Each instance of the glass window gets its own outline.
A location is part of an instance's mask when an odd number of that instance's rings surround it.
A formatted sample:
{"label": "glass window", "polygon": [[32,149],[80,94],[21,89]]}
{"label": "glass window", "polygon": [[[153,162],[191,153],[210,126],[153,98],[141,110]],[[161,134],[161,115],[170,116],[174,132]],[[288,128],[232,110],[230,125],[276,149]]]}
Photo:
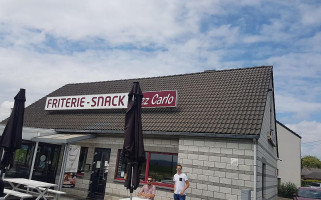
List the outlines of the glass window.
{"label": "glass window", "polygon": [[177,160],[178,155],[168,154],[163,154],[150,152],[149,171],[149,176],[152,176],[155,181],[158,182],[164,183],[173,184],[173,176],[176,172]]}
{"label": "glass window", "polygon": [[86,167],[85,169],[87,155],[88,151],[88,147],[81,147],[79,159],[79,161],[77,175],[83,175],[85,171]]}
{"label": "glass window", "polygon": [[[169,184],[172,185],[173,183],[172,178],[173,180],[173,176],[176,172],[177,161],[178,157],[177,154],[164,153],[152,152],[146,152],[146,163],[144,163],[140,172],[140,180],[143,181],[147,181],[147,176],[152,176],[154,181],[157,183]],[[116,170],[115,178],[119,178],[121,179],[126,178],[126,167],[123,163],[122,156],[121,157],[122,150],[119,150],[118,155],[118,164]]]}
{"label": "glass window", "polygon": [[14,156],[14,160],[13,167],[9,170],[6,173],[6,177],[14,177],[25,178],[29,178],[29,176],[32,160],[32,159],[35,146],[34,142],[22,141],[22,145],[21,148],[16,150]]}
{"label": "glass window", "polygon": [[[125,163],[124,165],[123,159],[121,155],[122,155],[122,150],[119,150],[118,153],[118,163],[116,171],[116,178],[121,178],[125,179],[127,174],[126,173],[127,169],[127,165]],[[146,167],[146,163],[143,163],[141,168],[140,170],[139,177],[141,181],[145,181],[145,175]],[[145,156],[147,156],[147,153],[145,153]]]}

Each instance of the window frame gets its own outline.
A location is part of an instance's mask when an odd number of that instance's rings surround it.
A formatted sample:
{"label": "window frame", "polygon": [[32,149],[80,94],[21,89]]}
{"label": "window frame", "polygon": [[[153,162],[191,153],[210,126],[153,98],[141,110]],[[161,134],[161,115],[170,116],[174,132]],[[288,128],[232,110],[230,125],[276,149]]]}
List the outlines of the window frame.
{"label": "window frame", "polygon": [[[159,152],[149,151],[145,151],[145,153],[147,153],[146,161],[145,176],[145,177],[144,181],[140,181],[140,184],[147,184],[147,182],[149,171],[150,161],[151,153],[158,154],[170,155],[174,155],[178,156],[178,154],[176,153]],[[117,176],[119,164],[119,160],[121,155],[120,156],[121,149],[118,150],[117,160],[114,177],[114,180],[122,181],[126,181],[125,180],[124,178],[118,178]],[[152,182],[153,185],[158,186],[170,188],[174,188],[174,184],[170,184],[157,182]]]}

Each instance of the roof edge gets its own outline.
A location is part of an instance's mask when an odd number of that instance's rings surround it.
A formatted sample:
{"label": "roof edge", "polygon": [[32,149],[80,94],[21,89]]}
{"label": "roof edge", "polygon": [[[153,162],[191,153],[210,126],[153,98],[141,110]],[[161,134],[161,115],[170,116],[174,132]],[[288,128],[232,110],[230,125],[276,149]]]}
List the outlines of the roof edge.
{"label": "roof edge", "polygon": [[157,76],[143,77],[123,79],[116,79],[100,81],[86,82],[77,82],[65,84],[63,87],[69,85],[87,84],[96,83],[108,82],[121,81],[135,81],[145,79],[161,78],[168,77],[180,76],[191,75],[207,73],[218,72],[234,71],[243,70],[253,69],[260,68],[269,68],[273,69],[273,65],[260,65],[262,66],[243,67],[234,68],[218,69],[204,69],[203,71],[193,72],[186,73],[172,74]]}
{"label": "roof edge", "polygon": [[301,140],[302,138],[302,137],[293,131],[282,123],[280,121],[276,120],[276,122],[282,126],[284,128],[289,131],[293,134],[300,138]]}
{"label": "roof edge", "polygon": [[[259,135],[247,135],[231,134],[227,134],[209,133],[205,133],[177,132],[172,132],[152,131],[143,131],[144,136],[145,135],[155,135],[180,136],[199,137],[219,138],[223,138],[242,139],[257,139],[261,136]],[[124,134],[124,131],[116,130],[87,130],[67,129],[55,129],[56,132],[65,133],[105,133],[120,134]]]}

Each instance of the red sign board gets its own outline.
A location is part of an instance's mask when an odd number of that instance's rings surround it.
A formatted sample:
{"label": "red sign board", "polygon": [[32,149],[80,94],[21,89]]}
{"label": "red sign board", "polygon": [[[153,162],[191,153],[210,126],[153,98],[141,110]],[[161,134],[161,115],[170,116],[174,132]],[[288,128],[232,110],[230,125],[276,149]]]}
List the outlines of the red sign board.
{"label": "red sign board", "polygon": [[150,107],[148,108],[165,107],[176,107],[177,105],[177,91],[158,91],[156,92],[143,92],[142,108],[146,107],[144,108]]}

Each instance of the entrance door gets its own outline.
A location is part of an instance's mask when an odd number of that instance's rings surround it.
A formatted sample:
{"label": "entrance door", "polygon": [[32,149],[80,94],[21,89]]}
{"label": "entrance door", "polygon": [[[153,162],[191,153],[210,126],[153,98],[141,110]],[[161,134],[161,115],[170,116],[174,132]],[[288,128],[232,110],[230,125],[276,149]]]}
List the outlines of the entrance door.
{"label": "entrance door", "polygon": [[105,194],[105,190],[108,172],[109,161],[110,157],[110,149],[104,148],[96,148],[95,150],[93,162],[92,167],[92,171],[90,184],[88,197],[92,199],[104,199]]}
{"label": "entrance door", "polygon": [[58,166],[59,157],[61,146],[52,144],[44,143],[39,143],[38,147],[34,166],[34,170],[32,178],[33,180],[37,180],[45,182],[54,183],[55,181],[57,168]]}

